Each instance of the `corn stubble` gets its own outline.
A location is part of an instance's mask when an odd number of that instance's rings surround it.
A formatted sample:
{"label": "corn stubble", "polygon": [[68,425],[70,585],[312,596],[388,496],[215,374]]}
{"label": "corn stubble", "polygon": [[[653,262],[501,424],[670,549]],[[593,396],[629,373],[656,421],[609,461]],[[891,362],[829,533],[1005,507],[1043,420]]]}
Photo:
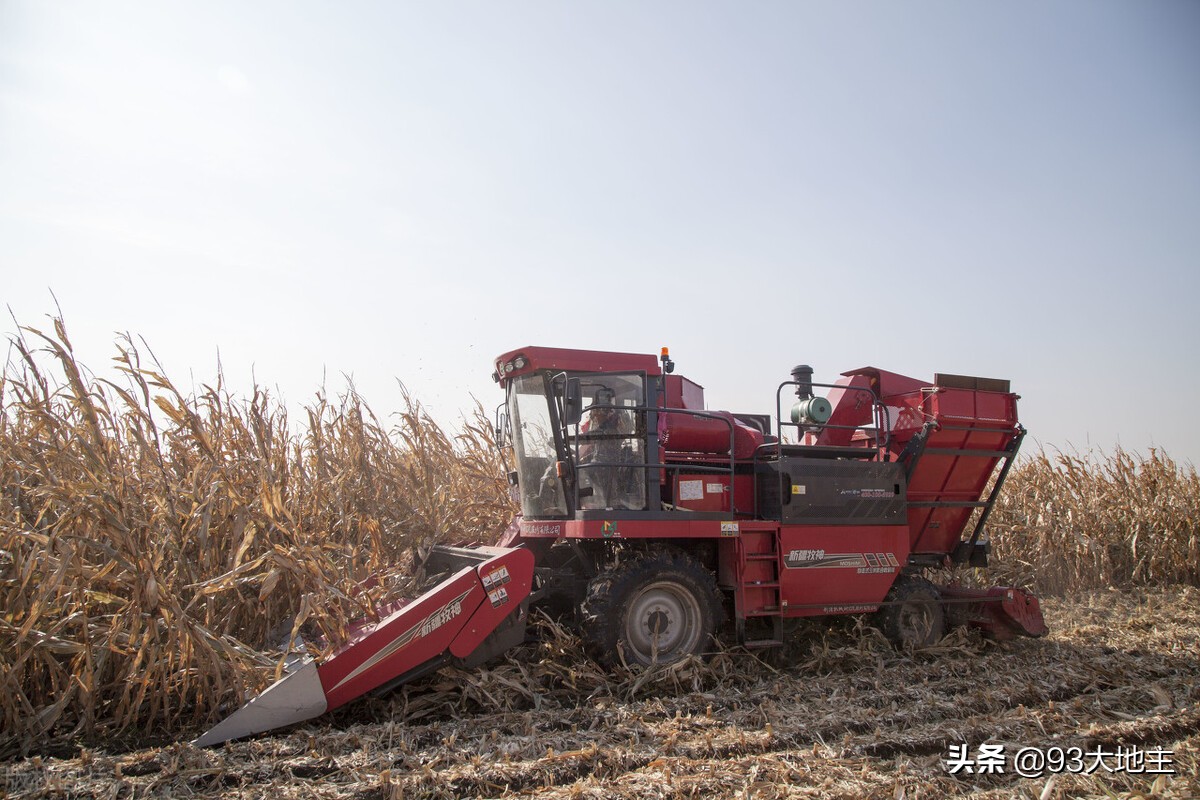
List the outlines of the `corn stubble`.
{"label": "corn stubble", "polygon": [[[447,435],[406,392],[404,409],[384,424],[352,388],[334,400],[320,392],[295,426],[280,403],[259,388],[248,400],[230,397],[221,380],[184,395],[128,337],[118,349],[114,379],[97,378],[77,363],[61,319],[48,334],[29,328],[16,340],[0,386],[0,758],[62,744],[189,735],[223,716],[278,675],[298,635],[316,650],[338,641],[349,619],[370,614],[376,602],[411,590],[415,565],[434,542],[494,541],[515,512],[488,421],[479,405],[459,436]],[[990,524],[996,547],[992,580],[1012,579],[1049,594],[1109,585],[1200,584],[1196,535],[1200,498],[1195,470],[1178,466],[1160,451],[1143,460],[1120,451],[1109,457],[1035,455],[1016,466]],[[401,693],[406,719],[435,713],[455,696],[487,706],[496,693],[538,706],[541,680],[583,697],[637,698],[653,693],[729,689],[730,660],[685,663],[667,671],[600,673],[572,646],[554,656],[473,676],[446,671],[432,681],[463,687],[460,696],[451,691]],[[822,673],[841,668],[824,660],[819,639],[804,667]],[[861,647],[837,650],[857,662]]]}

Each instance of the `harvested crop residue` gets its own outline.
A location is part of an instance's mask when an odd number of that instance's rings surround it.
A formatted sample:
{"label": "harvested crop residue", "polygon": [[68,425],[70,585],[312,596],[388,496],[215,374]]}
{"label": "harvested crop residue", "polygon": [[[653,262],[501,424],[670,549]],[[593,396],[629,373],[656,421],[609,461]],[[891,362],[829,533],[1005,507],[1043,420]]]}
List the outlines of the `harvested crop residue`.
{"label": "harvested crop residue", "polygon": [[[492,796],[589,797],[814,797],[853,798],[1016,797],[1194,797],[1200,792],[1197,770],[1200,730],[1200,590],[1177,588],[1130,594],[1105,592],[1045,603],[1051,636],[999,645],[959,631],[929,650],[910,655],[894,652],[868,628],[846,624],[802,629],[786,654],[790,665],[775,669],[733,649],[711,660],[644,672],[604,673],[581,656],[578,642],[551,623],[541,625],[542,640],[488,669],[471,672],[447,670],[382,700],[371,701],[290,732],[204,751],[185,744],[118,754],[90,750],[70,759],[30,759],[0,764],[2,785],[16,797],[354,797],[359,798]],[[949,775],[945,766],[951,745],[1003,744],[1009,757],[1022,747],[1170,752],[1171,774],[1098,771],[1022,778],[1011,772]]]}

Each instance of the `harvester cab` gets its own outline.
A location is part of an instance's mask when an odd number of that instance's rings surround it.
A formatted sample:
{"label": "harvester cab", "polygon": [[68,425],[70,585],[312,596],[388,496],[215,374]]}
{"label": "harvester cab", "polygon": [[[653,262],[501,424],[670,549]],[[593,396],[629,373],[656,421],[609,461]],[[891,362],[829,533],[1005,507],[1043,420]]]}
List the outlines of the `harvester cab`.
{"label": "harvester cab", "polygon": [[665,348],[659,356],[528,347],[498,357],[493,378],[506,393],[497,438],[509,454],[521,512],[494,547],[436,547],[429,561],[448,576],[417,599],[393,603],[380,621],[360,624],[340,650],[320,664],[310,661],[278,682],[197,741],[211,744],[308,719],[369,692],[383,691],[449,664],[472,667],[522,642],[530,608],[539,607],[571,624],[599,662],[649,664],[705,653],[721,638],[749,649],[779,647],[787,618],[866,613],[899,646],[924,646],[939,640],[950,621],[974,626],[996,638],[1046,633],[1037,599],[1015,587],[969,588],[936,578],[953,566],[987,564],[986,522],[1024,436],[1008,381],[950,375],[922,381],[871,367],[846,372],[834,383],[815,383],[811,367],[800,365],[777,387],[774,415],[707,410],[702,386],[677,374]]}

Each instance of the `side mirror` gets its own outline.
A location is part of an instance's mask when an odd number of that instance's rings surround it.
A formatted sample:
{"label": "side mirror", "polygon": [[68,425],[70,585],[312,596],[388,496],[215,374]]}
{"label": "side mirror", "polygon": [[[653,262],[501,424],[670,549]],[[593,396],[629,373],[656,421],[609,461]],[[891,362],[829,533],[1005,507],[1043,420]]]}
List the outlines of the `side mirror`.
{"label": "side mirror", "polygon": [[564,389],[563,404],[563,425],[577,425],[582,419],[583,406],[581,382],[579,378],[568,378]]}

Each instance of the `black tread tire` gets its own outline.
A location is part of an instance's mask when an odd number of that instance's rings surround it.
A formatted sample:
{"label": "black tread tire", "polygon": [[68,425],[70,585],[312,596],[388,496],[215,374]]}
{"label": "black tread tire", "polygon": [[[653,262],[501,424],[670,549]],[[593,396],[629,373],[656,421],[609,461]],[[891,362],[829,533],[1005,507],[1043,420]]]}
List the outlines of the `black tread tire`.
{"label": "black tread tire", "polygon": [[894,605],[886,605],[876,613],[874,623],[889,641],[901,649],[928,647],[936,643],[944,636],[946,628],[945,616],[940,593],[935,585],[923,578],[912,576],[902,576],[897,579],[884,601]]}
{"label": "black tread tire", "polygon": [[678,640],[666,650],[657,652],[657,663],[664,664],[708,650],[724,619],[723,598],[713,575],[688,554],[675,549],[659,549],[633,554],[614,567],[603,571],[590,582],[581,609],[583,639],[590,655],[602,664],[615,665],[622,663],[649,665],[654,651],[634,643],[638,633],[630,618],[631,611],[640,601],[642,610],[654,615],[664,606],[676,605],[688,618],[676,632]]}

